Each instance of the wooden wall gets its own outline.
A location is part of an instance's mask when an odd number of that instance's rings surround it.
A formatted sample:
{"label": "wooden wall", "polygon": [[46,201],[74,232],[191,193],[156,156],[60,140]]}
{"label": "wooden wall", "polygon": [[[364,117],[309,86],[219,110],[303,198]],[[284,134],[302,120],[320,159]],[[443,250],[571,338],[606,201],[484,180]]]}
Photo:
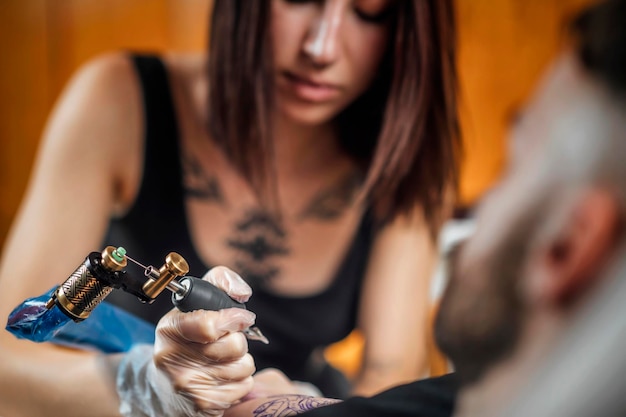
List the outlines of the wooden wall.
{"label": "wooden wall", "polygon": [[[160,51],[167,50],[201,50],[205,47],[206,23],[211,0],[0,0],[0,242],[1,246],[25,188],[46,116],[63,86],[77,67],[96,54],[122,48]],[[457,0],[460,43],[459,63],[462,88],[462,124],[466,145],[466,153],[462,179],[462,196],[466,203],[474,202],[494,180],[502,168],[507,120],[522,103],[542,70],[558,48],[563,18],[590,0]]]}
{"label": "wooden wall", "polygon": [[158,51],[172,50],[187,51],[203,50],[206,44],[207,20],[212,0],[0,0],[0,248],[3,243],[26,186],[46,117],[63,87],[73,72],[83,63],[96,55],[107,51],[123,49]]}
{"label": "wooden wall", "polygon": [[565,40],[567,22],[585,5],[591,4],[594,0],[456,0],[459,31],[459,52],[458,61],[461,89],[461,121],[466,151],[461,180],[462,201],[469,203],[475,202],[497,177],[505,161],[506,132],[512,118],[520,110],[552,58],[558,53]]}

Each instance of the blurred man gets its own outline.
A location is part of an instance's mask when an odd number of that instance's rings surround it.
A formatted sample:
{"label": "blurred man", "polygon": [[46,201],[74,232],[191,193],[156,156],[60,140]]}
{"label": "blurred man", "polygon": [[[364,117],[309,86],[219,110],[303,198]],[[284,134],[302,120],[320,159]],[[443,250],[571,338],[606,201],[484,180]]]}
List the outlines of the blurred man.
{"label": "blurred man", "polygon": [[[455,415],[468,416],[503,415],[500,410],[508,404],[567,332],[570,326],[607,278],[607,271],[624,256],[626,208],[626,23],[626,0],[611,0],[589,10],[574,23],[576,46],[559,58],[512,132],[510,167],[500,183],[478,208],[476,233],[459,252],[448,288],[443,297],[436,327],[437,342],[454,363],[462,386]],[[306,415],[319,416],[445,415],[450,412],[452,400],[439,386],[426,381],[397,388],[370,399],[352,399],[340,404],[319,408]],[[325,400],[291,396],[254,399],[228,410],[235,415],[273,416],[294,414],[326,404]]]}
{"label": "blurred man", "polygon": [[508,172],[478,210],[476,235],[464,246],[442,303],[436,331],[441,348],[451,357],[466,387],[459,398],[458,414],[486,416],[490,410],[498,416],[498,402],[506,403],[519,389],[563,336],[574,319],[608,278],[607,271],[624,257],[626,206],[626,24],[626,1],[614,0],[596,7],[581,16],[573,25],[578,45],[559,59],[512,132],[512,157]]}

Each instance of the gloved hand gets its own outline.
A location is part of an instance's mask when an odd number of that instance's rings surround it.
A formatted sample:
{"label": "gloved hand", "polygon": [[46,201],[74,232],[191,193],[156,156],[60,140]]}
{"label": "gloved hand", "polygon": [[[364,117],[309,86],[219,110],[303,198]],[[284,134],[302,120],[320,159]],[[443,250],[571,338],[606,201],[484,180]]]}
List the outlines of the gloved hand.
{"label": "gloved hand", "polygon": [[[247,352],[247,340],[240,331],[252,325],[256,316],[250,311],[234,308],[218,311],[207,311],[201,310],[185,313],[174,309],[162,318],[157,325],[155,346],[139,345],[130,350],[121,361],[117,375],[117,388],[120,399],[120,413],[125,416],[221,416],[225,409],[245,396],[253,387],[252,373],[255,369],[252,357]],[[202,277],[222,289],[239,302],[245,302],[251,296],[251,289],[236,273],[224,267],[215,267]]]}

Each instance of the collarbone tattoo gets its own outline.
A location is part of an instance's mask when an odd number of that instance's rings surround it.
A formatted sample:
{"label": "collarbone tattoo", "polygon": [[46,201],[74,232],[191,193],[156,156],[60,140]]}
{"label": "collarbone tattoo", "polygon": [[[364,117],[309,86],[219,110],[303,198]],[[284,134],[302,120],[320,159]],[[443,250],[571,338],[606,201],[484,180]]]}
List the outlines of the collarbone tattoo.
{"label": "collarbone tattoo", "polygon": [[298,220],[315,219],[326,221],[331,221],[340,217],[354,202],[356,198],[363,181],[362,174],[354,171],[343,177],[337,182],[315,194],[311,200],[301,212],[298,216]]}
{"label": "collarbone tattoo", "polygon": [[216,176],[208,174],[202,167],[197,159],[190,155],[185,155],[182,162],[183,174],[183,189],[186,197],[203,201],[212,202],[216,203],[227,207],[227,203],[218,180]]}

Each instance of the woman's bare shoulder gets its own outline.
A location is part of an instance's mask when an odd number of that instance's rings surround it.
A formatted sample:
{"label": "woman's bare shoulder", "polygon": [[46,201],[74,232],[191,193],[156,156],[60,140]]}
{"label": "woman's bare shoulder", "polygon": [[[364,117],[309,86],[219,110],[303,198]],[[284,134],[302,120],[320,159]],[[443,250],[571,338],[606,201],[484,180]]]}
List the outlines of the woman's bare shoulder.
{"label": "woman's bare shoulder", "polygon": [[110,182],[119,184],[121,193],[120,200],[130,199],[130,183],[136,183],[136,179],[139,175],[137,166],[141,156],[143,125],[141,95],[138,79],[129,54],[115,52],[98,56],[84,63],[74,74],[58,99],[48,121],[43,137],[43,160],[58,161],[54,164],[61,167],[66,166],[71,160],[74,166],[79,161],[88,161],[93,170],[109,178]]}
{"label": "woman's bare shoulder", "polygon": [[[73,88],[77,85],[84,88],[86,93],[94,99],[105,99],[109,100],[129,98],[132,89],[136,89],[138,82],[130,54],[122,52],[112,52],[97,56],[84,63],[76,72],[70,81],[66,90],[71,92]],[[123,101],[119,103],[123,105]]]}
{"label": "woman's bare shoulder", "polygon": [[186,93],[193,92],[196,96],[200,90],[206,94],[207,79],[206,60],[206,55],[198,53],[168,53],[161,56],[165,65],[171,82],[174,89],[180,88],[184,89]]}
{"label": "woman's bare shoulder", "polygon": [[196,81],[200,78],[204,78],[206,75],[206,70],[207,56],[203,53],[182,53],[170,52],[162,55],[162,59],[169,71],[176,76],[181,77],[190,82]]}
{"label": "woman's bare shoulder", "polygon": [[60,122],[97,127],[103,127],[104,132],[109,134],[116,130],[128,132],[130,122],[138,122],[140,113],[140,104],[138,82],[130,57],[123,53],[110,53],[93,58],[81,66],[72,77],[59,98],[50,118],[51,129]]}
{"label": "woman's bare shoulder", "polygon": [[176,107],[178,108],[178,117],[193,117],[195,122],[199,121],[204,125],[207,112],[208,82],[206,64],[206,55],[199,53],[169,53],[163,55],[163,61],[167,69],[168,74]]}

